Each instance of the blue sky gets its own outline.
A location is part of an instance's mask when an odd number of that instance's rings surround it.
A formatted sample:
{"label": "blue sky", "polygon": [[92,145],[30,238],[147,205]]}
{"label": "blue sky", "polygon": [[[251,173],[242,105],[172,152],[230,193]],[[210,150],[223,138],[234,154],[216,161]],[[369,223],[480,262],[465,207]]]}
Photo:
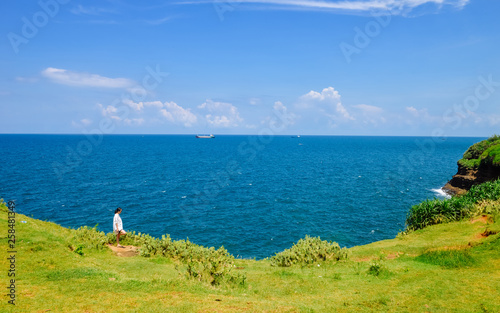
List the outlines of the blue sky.
{"label": "blue sky", "polygon": [[183,134],[211,133],[218,134],[385,135],[432,136],[489,136],[500,131],[500,44],[499,1],[477,0],[375,0],[339,1],[275,0],[267,1],[195,0],[149,1],[145,4],[122,0],[92,1],[42,0],[38,1],[2,1],[0,25],[0,133],[36,133]]}

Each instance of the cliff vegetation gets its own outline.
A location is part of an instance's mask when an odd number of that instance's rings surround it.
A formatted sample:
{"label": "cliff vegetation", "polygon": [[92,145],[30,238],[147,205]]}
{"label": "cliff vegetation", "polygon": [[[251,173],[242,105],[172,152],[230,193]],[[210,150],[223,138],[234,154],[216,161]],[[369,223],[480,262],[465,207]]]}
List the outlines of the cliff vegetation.
{"label": "cliff vegetation", "polygon": [[495,135],[480,142],[476,143],[467,149],[463,156],[463,158],[458,161],[458,169],[457,173],[443,188],[444,190],[453,195],[458,195],[463,194],[473,186],[479,184],[500,178],[500,136]]}

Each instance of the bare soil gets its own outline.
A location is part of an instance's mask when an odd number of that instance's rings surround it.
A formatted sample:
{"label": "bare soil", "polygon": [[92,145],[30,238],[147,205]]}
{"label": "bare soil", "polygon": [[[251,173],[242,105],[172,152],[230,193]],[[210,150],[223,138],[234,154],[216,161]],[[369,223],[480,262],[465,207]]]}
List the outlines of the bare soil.
{"label": "bare soil", "polygon": [[134,246],[117,246],[109,244],[108,246],[115,254],[116,255],[120,257],[131,257],[135,256],[139,254],[139,248]]}

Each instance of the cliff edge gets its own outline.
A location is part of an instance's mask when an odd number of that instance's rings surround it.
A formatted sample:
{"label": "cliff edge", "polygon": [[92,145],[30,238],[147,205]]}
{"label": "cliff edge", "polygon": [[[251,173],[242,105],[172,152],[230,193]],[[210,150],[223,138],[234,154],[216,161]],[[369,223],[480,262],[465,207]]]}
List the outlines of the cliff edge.
{"label": "cliff edge", "polygon": [[469,190],[472,186],[500,178],[500,136],[495,135],[487,139],[472,145],[464,154],[462,159],[457,162],[458,166],[458,171],[453,177],[443,188],[443,190],[452,195],[459,195],[464,193]]}

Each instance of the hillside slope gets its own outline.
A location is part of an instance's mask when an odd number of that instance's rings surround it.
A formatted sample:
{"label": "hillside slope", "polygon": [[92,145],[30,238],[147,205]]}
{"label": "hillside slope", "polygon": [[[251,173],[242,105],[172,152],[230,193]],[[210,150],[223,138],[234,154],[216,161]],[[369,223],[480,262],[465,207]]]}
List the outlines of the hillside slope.
{"label": "hillside slope", "polygon": [[[500,218],[498,214],[458,222],[436,225],[408,233],[401,233],[397,238],[351,248],[347,261],[325,261],[303,266],[272,267],[269,260],[235,260],[233,271],[246,275],[244,283],[215,286],[187,275],[187,265],[174,259],[157,256],[119,257],[109,249],[81,245],[74,235],[77,231],[17,214],[15,219],[16,245],[16,307],[9,304],[7,295],[3,292],[0,311],[7,312],[282,312],[499,312],[500,276]],[[4,234],[0,249],[7,252],[8,221],[6,208],[3,204],[0,213],[0,233]],[[0,265],[5,272],[10,266],[6,257],[1,257]]]}

